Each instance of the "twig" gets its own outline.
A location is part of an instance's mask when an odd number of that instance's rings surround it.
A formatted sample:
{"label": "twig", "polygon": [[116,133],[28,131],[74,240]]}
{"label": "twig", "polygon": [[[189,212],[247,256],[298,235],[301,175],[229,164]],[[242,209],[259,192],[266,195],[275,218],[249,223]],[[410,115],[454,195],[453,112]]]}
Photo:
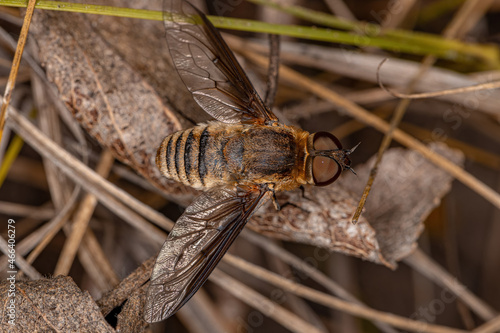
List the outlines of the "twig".
{"label": "twig", "polygon": [[[36,257],[60,229],[66,222],[70,215],[79,192],[79,188],[76,188],[70,198],[65,205],[49,223],[47,223],[43,226],[23,239],[16,247],[16,252],[21,255],[26,255],[31,249],[35,248],[27,258],[28,263],[32,263]],[[7,262],[6,258],[0,258],[0,269],[1,267],[3,272],[7,266]]]}
{"label": "twig", "polygon": [[112,310],[122,304],[127,299],[131,292],[141,286],[149,279],[156,259],[156,255],[147,260],[124,279],[112,290],[103,295],[96,303],[101,309],[102,314],[105,316],[109,314]]}
{"label": "twig", "polygon": [[26,205],[9,202],[4,201],[0,201],[0,213],[6,215],[14,215],[23,217],[28,216],[41,220],[46,220],[52,218],[54,215],[54,209],[50,207],[42,207]]}
{"label": "twig", "polygon": [[419,248],[412,254],[403,260],[414,269],[418,271],[436,283],[452,292],[460,298],[465,303],[479,316],[485,320],[489,320],[495,317],[496,313],[490,306],[486,304],[480,299],[473,294],[455,278],[438,265],[430,258],[425,255]]}
{"label": "twig", "polygon": [[[17,252],[15,255],[15,265],[21,269],[30,279],[35,280],[42,278],[42,275],[34,268]],[[2,237],[0,237],[0,251],[4,253],[7,257],[9,254],[9,245],[6,240]],[[9,267],[8,274],[12,274],[10,272],[16,273],[13,267]]]}
{"label": "twig", "polygon": [[418,93],[412,94],[408,94],[397,92],[392,89],[385,87],[382,82],[378,80],[380,87],[387,92],[395,97],[399,98],[414,99],[421,99],[428,98],[437,97],[455,94],[459,94],[477,91],[500,88],[500,82],[493,82],[483,83],[471,86],[449,89],[434,92]]}
{"label": "twig", "polygon": [[28,4],[25,16],[19,37],[18,43],[12,64],[12,65],[8,80],[3,97],[2,104],[0,110],[0,141],[2,140],[8,106],[11,98],[20,64],[26,41],[28,34],[29,28],[34,10],[36,2],[36,0],[30,0]]}
{"label": "twig", "polygon": [[269,35],[270,51],[269,56],[270,58],[268,72],[267,86],[265,98],[265,104],[271,109],[273,107],[278,85],[279,73],[279,68],[280,60],[279,56],[280,50],[280,35]]}
{"label": "twig", "polygon": [[355,21],[356,19],[354,15],[347,6],[344,2],[343,0],[325,0],[325,2],[329,8],[337,17],[344,18],[348,20]]}
{"label": "twig", "polygon": [[[79,208],[76,212],[74,217],[70,235],[68,237],[61,251],[54,273],[55,276],[60,275],[67,275],[69,272],[77,252],[86,230],[91,217],[97,204],[97,200],[95,196],[91,194],[87,194],[81,202]],[[106,178],[110,171],[113,164],[114,158],[109,150],[104,150],[101,156],[101,160],[96,168],[96,172],[102,177]]]}
{"label": "twig", "polygon": [[464,333],[465,331],[427,323],[408,319],[395,315],[384,312],[371,309],[365,306],[350,303],[333,296],[325,294],[313,289],[291,281],[248,262],[240,258],[226,254],[224,258],[234,266],[248,273],[250,273],[260,279],[312,301],[347,313],[374,321],[380,321],[402,329],[419,332],[423,331],[431,333]]}
{"label": "twig", "polygon": [[[342,287],[323,273],[291,253],[271,242],[270,242],[264,237],[258,234],[244,230],[241,235],[244,238],[260,247],[270,253],[276,256],[296,269],[304,273],[309,277],[317,282],[334,294],[354,304],[365,306],[365,305]],[[372,323],[384,332],[396,332],[393,328],[382,322],[375,321]]]}
{"label": "twig", "polygon": [[273,319],[292,332],[301,332],[308,333],[312,332],[317,333],[322,333],[317,328],[311,325],[287,310],[258,293],[244,284],[224,273],[218,269],[215,269],[209,278],[213,282],[219,286],[227,290],[230,290],[232,294],[241,300],[255,308],[260,310],[263,314]]}
{"label": "twig", "polygon": [[162,244],[166,236],[164,232],[146,222],[145,220],[131,209],[132,208],[142,214],[153,222],[167,229],[173,227],[173,222],[126,193],[103,179],[85,165],[42,134],[39,130],[12,108],[9,108],[10,120],[11,125],[24,139],[27,142],[42,155],[47,157],[50,156],[61,170],[88,191],[94,194],[99,200],[116,214],[135,227],[149,235],[157,244]]}
{"label": "twig", "polygon": [[96,237],[90,228],[87,228],[82,245],[78,250],[79,260],[93,281],[95,281],[102,291],[107,291],[118,284],[120,280],[110,263]]}
{"label": "twig", "polygon": [[497,317],[478,327],[474,330],[471,332],[476,333],[489,333],[498,332],[500,329],[500,316],[497,316]]}
{"label": "twig", "polygon": [[[39,255],[52,240],[55,236],[60,230],[67,222],[69,218],[74,207],[75,203],[80,191],[79,186],[73,190],[73,192],[71,196],[57,215],[51,222],[46,225],[47,229],[47,232],[43,234],[43,238],[40,239],[38,243],[34,248],[32,252],[28,255],[27,260],[29,263],[33,263]],[[45,226],[41,228],[38,230],[46,229]]]}

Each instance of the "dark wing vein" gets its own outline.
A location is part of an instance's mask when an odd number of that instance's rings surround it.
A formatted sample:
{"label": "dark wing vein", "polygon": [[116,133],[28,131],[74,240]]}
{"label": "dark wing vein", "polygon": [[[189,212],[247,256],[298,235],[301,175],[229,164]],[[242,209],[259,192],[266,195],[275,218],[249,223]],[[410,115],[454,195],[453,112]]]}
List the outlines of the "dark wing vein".
{"label": "dark wing vein", "polygon": [[264,104],[245,73],[218,31],[211,23],[206,16],[187,1],[177,0],[166,0],[164,7],[164,20],[166,28],[168,45],[174,63],[183,81],[199,105],[208,113],[221,122],[230,123],[248,122],[253,123],[269,123],[277,121],[276,117]]}
{"label": "dark wing vein", "polygon": [[150,286],[148,290],[144,317],[147,322],[154,322],[163,320],[174,314],[201,287],[234,240],[240,232],[253,212],[265,201],[267,189],[263,187],[245,188],[235,187],[221,187],[209,190],[198,197],[186,210],[176,223],[163,246],[159,254],[152,273]]}

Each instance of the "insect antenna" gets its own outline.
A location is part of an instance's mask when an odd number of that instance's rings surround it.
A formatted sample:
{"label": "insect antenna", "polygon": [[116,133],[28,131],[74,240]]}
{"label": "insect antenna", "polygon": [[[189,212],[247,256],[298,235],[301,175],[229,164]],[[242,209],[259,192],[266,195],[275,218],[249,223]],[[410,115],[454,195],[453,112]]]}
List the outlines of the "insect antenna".
{"label": "insect antenna", "polygon": [[362,143],[360,141],[359,143],[349,150],[345,150],[347,155],[349,155],[356,150],[359,145]]}
{"label": "insect antenna", "polygon": [[344,149],[322,150],[317,150],[312,153],[313,156],[322,156],[330,158],[336,161],[340,167],[344,170],[349,170],[356,175],[356,173],[351,167],[351,162],[349,156],[361,143],[361,142],[350,149]]}
{"label": "insect antenna", "polygon": [[[356,149],[361,143],[360,141],[359,143],[349,150],[343,150],[345,151],[345,155],[349,155],[356,150]],[[346,169],[347,169],[353,173],[354,175],[358,175],[357,174],[352,167],[349,166],[351,165],[346,165],[342,166]],[[350,164],[350,159],[349,162]]]}

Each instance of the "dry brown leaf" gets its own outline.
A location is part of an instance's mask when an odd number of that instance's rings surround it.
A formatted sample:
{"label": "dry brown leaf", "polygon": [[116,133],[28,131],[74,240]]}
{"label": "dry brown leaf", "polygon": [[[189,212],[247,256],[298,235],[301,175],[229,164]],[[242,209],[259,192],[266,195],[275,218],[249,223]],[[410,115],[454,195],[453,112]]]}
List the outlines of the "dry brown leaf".
{"label": "dry brown leaf", "polygon": [[[375,181],[363,214],[375,231],[380,250],[382,255],[392,267],[396,267],[396,262],[409,255],[417,245],[416,242],[424,227],[423,223],[432,210],[439,205],[443,197],[450,191],[453,177],[427,160],[415,151],[398,148],[393,148],[385,153]],[[357,176],[347,175],[340,180],[340,185],[348,187],[359,198],[364,188],[368,174],[375,158],[373,158],[365,164],[356,168]],[[458,150],[448,148],[444,143],[433,143],[428,146],[436,153],[443,156],[457,164],[462,165],[464,160],[463,154]]]}
{"label": "dry brown leaf", "polygon": [[[130,165],[152,183],[169,193],[190,192],[184,186],[167,180],[161,176],[154,162],[157,147],[165,136],[182,128],[181,118],[168,103],[164,102],[152,86],[129,64],[120,55],[110,44],[100,36],[86,16],[78,14],[43,11],[35,13],[31,32],[36,42],[38,55],[50,81],[56,85],[61,99],[86,131],[104,146],[109,148],[118,159]],[[175,92],[170,91],[171,100],[175,99]]]}
{"label": "dry brown leaf", "polygon": [[59,276],[51,279],[41,279],[34,281],[15,281],[15,326],[7,323],[8,317],[6,316],[11,298],[6,296],[9,290],[9,282],[3,281],[0,285],[0,298],[2,302],[1,318],[3,318],[0,331],[6,332],[115,332],[115,330],[108,324],[88,292],[82,292],[70,277]]}
{"label": "dry brown leaf", "polygon": [[101,308],[101,312],[105,315],[108,315],[113,309],[121,304],[136,290],[140,288],[140,286],[147,282],[151,274],[152,269],[156,259],[156,255],[146,261],[120,282],[120,284],[116,286],[111,290],[110,290],[97,301],[98,306]]}
{"label": "dry brown leaf", "polygon": [[[198,106],[186,89],[171,61],[165,35],[165,30],[163,22],[144,20],[139,20],[131,18],[121,18],[106,16],[101,16],[93,22],[94,31],[100,35],[130,66],[150,84],[163,101],[167,101],[179,115],[183,115],[178,119],[185,128],[197,123],[213,119]],[[133,2],[133,7],[139,9],[151,9],[158,10],[163,7],[162,0],[137,0]],[[122,7],[124,2],[120,0],[104,0],[102,4]]]}
{"label": "dry brown leaf", "polygon": [[144,331],[148,325],[143,319],[144,315],[144,307],[146,299],[146,291],[149,286],[149,284],[133,291],[129,296],[121,311],[118,316],[117,331],[125,333],[139,333]]}
{"label": "dry brown leaf", "polygon": [[[300,191],[285,193],[277,197],[283,209],[277,213],[272,205],[268,205],[253,218],[249,226],[256,231],[289,241],[296,241],[359,257],[363,259],[379,263],[395,268],[396,262],[411,253],[423,228],[423,222],[432,209],[440,203],[441,199],[451,188],[452,177],[423,158],[416,152],[403,149],[391,149],[385,155],[365,211],[357,225],[351,224],[351,218],[363,190],[374,157],[367,163],[355,168],[358,175],[344,174],[339,181],[328,187],[307,191],[304,199]],[[463,157],[459,151],[450,149],[442,144],[432,144],[433,150],[457,163],[462,163]]]}
{"label": "dry brown leaf", "polygon": [[277,198],[283,209],[277,212],[272,204],[268,204],[265,208],[256,213],[249,223],[249,227],[257,232],[285,240],[309,244],[359,257],[375,262],[383,262],[377,242],[374,231],[364,218],[356,225],[351,224],[351,217],[357,203],[356,199],[344,188],[335,183],[330,186],[306,191],[304,198],[300,190],[278,194]]}

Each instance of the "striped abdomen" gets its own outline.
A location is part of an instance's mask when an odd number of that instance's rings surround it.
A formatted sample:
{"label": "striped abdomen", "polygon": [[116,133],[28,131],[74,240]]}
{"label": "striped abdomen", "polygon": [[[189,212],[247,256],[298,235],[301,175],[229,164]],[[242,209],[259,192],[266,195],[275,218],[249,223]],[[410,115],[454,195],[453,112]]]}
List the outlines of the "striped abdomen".
{"label": "striped abdomen", "polygon": [[166,137],[163,141],[157,152],[156,161],[157,166],[165,177],[172,179],[197,188],[204,187],[204,179],[207,173],[206,169],[204,153],[209,134],[207,129],[208,125],[202,125],[191,128],[184,131],[180,131]]}

